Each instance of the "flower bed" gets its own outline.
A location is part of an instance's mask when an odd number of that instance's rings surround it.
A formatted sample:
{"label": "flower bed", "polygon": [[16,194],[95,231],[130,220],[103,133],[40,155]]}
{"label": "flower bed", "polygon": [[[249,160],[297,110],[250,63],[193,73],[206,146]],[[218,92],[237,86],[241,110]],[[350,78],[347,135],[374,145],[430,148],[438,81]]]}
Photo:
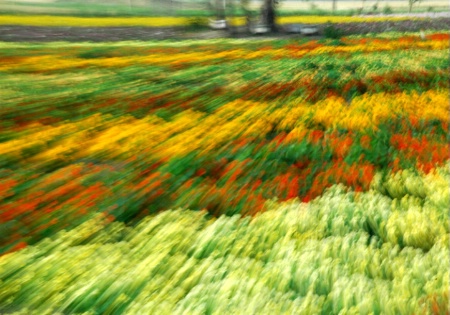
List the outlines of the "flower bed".
{"label": "flower bed", "polygon": [[7,255],[0,256],[0,311],[43,314],[60,312],[133,313],[158,307],[161,313],[235,313],[268,310],[272,313],[317,313],[408,314],[421,312],[443,314],[448,301],[446,281],[448,246],[447,210],[450,202],[448,192],[448,34],[433,33],[423,40],[416,36],[349,37],[338,41],[267,41],[221,40],[155,43],[0,44],[0,77],[2,104],[0,114],[0,252]]}
{"label": "flower bed", "polygon": [[[22,25],[45,26],[86,27],[97,27],[138,26],[163,27],[184,26],[189,25],[191,18],[185,17],[100,17],[85,17],[45,15],[0,15],[0,25]],[[310,23],[315,24],[333,22],[353,23],[371,21],[375,22],[384,21],[421,20],[421,18],[401,17],[392,17],[388,16],[367,18],[368,17],[348,16],[283,16],[279,18],[280,23]],[[237,25],[245,25],[245,17],[239,17],[234,19]]]}

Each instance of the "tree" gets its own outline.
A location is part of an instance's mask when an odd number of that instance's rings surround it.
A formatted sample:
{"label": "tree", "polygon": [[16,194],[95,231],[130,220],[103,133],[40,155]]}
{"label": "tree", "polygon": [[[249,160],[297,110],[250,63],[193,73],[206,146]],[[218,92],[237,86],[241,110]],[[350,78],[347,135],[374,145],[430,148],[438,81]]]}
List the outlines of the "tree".
{"label": "tree", "polygon": [[413,12],[412,11],[412,8],[415,3],[418,3],[422,1],[420,0],[408,0],[409,4],[409,13]]}
{"label": "tree", "polygon": [[250,30],[251,24],[251,20],[252,16],[250,6],[250,0],[241,0],[240,3],[241,9],[244,13],[246,20],[246,25]]}
{"label": "tree", "polygon": [[275,7],[278,1],[274,0],[264,0],[264,3],[262,9],[262,15],[264,23],[269,27],[271,31],[275,32],[277,31],[276,22],[276,12]]}

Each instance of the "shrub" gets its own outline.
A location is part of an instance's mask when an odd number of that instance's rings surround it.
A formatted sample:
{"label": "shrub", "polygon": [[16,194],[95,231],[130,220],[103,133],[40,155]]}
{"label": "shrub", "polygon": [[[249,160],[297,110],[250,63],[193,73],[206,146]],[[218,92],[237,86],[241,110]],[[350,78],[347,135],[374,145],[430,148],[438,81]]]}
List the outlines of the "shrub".
{"label": "shrub", "polygon": [[374,13],[377,12],[378,8],[378,3],[375,3],[372,7]]}
{"label": "shrub", "polygon": [[324,29],[324,34],[325,38],[336,39],[340,39],[343,35],[342,31],[331,24],[328,24]]}
{"label": "shrub", "polygon": [[393,12],[392,8],[388,5],[386,5],[383,9],[383,13],[386,14],[392,14]]}
{"label": "shrub", "polygon": [[187,25],[188,29],[195,30],[205,29],[208,28],[208,21],[206,18],[202,17],[194,17],[189,19]]}

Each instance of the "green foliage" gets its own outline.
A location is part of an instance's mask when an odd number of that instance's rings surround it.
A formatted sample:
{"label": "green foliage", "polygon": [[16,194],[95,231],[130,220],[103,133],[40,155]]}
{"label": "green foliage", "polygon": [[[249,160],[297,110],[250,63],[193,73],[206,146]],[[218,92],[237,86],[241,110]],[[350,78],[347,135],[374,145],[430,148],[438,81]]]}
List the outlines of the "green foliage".
{"label": "green foliage", "polygon": [[108,47],[97,47],[97,48],[85,50],[78,54],[78,58],[88,59],[105,58],[114,56],[114,49],[112,49]]}
{"label": "green foliage", "polygon": [[187,29],[192,30],[200,30],[207,29],[209,28],[208,23],[208,19],[205,17],[192,17],[188,19]]}
{"label": "green foliage", "polygon": [[374,3],[376,4],[373,4],[372,9],[373,13],[376,13],[378,9],[378,3]]}
{"label": "green foliage", "polygon": [[388,5],[386,5],[383,9],[383,13],[386,14],[392,14],[393,12],[392,8]]}

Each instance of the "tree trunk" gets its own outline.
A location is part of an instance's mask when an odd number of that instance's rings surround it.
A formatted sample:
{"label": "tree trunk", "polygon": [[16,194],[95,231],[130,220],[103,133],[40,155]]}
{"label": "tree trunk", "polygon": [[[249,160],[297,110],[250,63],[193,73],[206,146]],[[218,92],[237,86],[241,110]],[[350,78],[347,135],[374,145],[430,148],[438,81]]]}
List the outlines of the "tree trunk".
{"label": "tree trunk", "polygon": [[224,20],[225,18],[225,7],[224,0],[216,0],[215,2],[216,16],[217,20]]}
{"label": "tree trunk", "polygon": [[276,21],[275,3],[274,0],[265,0],[263,8],[263,14],[264,20],[265,22],[272,32],[277,32]]}
{"label": "tree trunk", "polygon": [[224,12],[226,7],[226,13],[224,13],[226,17],[227,21],[227,25],[229,33],[233,36],[237,34],[238,33],[238,29],[235,23],[236,14],[235,9],[235,5],[233,0],[224,0]]}
{"label": "tree trunk", "polygon": [[333,15],[336,11],[337,7],[337,0],[333,0],[332,5],[332,9]]}

